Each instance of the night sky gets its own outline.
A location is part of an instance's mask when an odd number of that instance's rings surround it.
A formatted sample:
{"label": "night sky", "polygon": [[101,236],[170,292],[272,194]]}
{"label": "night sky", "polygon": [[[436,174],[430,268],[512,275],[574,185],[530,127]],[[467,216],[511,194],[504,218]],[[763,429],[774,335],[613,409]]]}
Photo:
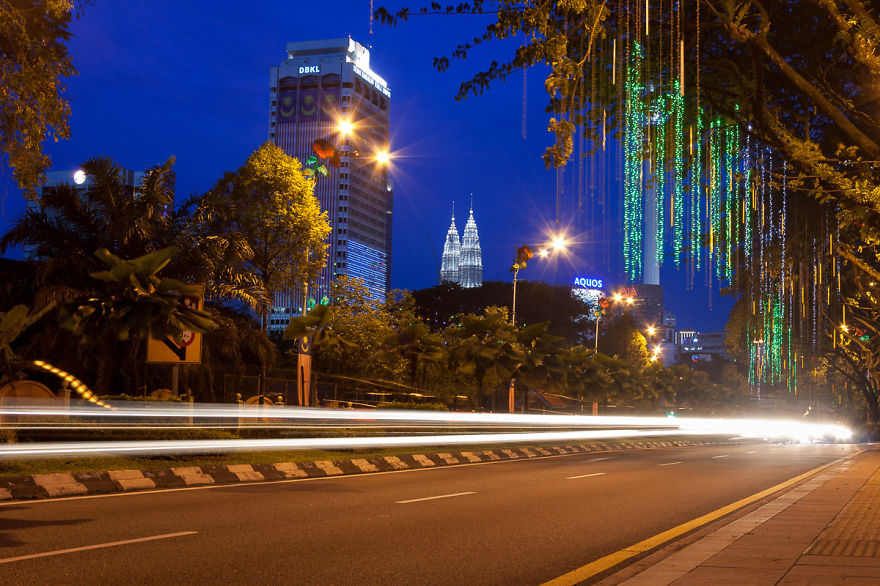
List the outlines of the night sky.
{"label": "night sky", "polygon": [[[528,72],[527,139],[522,138],[523,82],[521,73],[480,97],[455,102],[458,83],[484,68],[493,59],[503,60],[514,43],[494,43],[440,74],[432,66],[433,58],[450,54],[457,44],[481,34],[486,17],[419,17],[393,29],[375,22],[370,36],[370,0],[338,0],[334,2],[216,2],[209,4],[173,1],[125,2],[98,0],[72,26],[71,54],[80,76],[68,80],[68,96],[72,111],[70,140],[46,145],[56,170],[74,168],[92,155],[108,155],[129,169],[140,170],[175,155],[178,198],[209,189],[224,171],[236,169],[268,137],[269,67],[283,61],[287,42],[349,36],[371,48],[371,68],[390,85],[394,196],[392,287],[414,289],[432,286],[438,277],[427,234],[440,257],[454,199],[459,233],[463,230],[471,192],[483,251],[484,279],[511,279],[509,269],[517,245],[542,242],[555,225],[555,172],[545,170],[541,155],[549,141],[542,72]],[[662,273],[667,309],[677,315],[679,326],[708,330],[723,328],[732,301],[712,291],[712,311],[708,310],[709,291],[699,273],[695,290],[686,291],[682,274],[667,266]],[[554,271],[550,264],[532,263],[519,277],[564,285],[574,273],[587,273],[577,252],[593,244],[586,234]],[[4,166],[0,182],[3,196],[0,229],[22,212],[24,200],[12,186],[10,171]],[[417,0],[403,3],[374,0],[375,5],[421,7]]]}

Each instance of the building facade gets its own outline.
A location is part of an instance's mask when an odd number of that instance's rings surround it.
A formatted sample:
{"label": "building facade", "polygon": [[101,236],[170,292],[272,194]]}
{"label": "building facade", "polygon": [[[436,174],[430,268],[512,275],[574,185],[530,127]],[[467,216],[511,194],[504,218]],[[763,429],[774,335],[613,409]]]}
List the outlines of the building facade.
{"label": "building facade", "polygon": [[[317,282],[310,284],[306,297],[301,290],[278,294],[270,320],[270,329],[283,329],[291,316],[302,312],[303,303],[321,302],[333,280],[342,275],[361,279],[374,299],[384,299],[390,287],[391,241],[393,190],[387,175],[387,166],[378,160],[375,154],[388,151],[391,95],[387,82],[370,69],[370,50],[350,38],[287,43],[287,59],[278,66],[270,68],[270,107],[269,138],[289,155],[305,162],[311,154],[314,140],[323,139],[333,143],[341,155],[339,167],[328,166],[328,176],[317,175],[314,193],[323,210],[327,211],[332,231],[329,238],[328,261]],[[354,130],[346,136],[339,132],[340,121],[351,121]]]}
{"label": "building facade", "polygon": [[483,278],[482,257],[478,230],[471,205],[468,218],[461,241],[455,223],[454,209],[444,245],[440,275],[443,282],[456,282],[464,288],[478,287],[482,285]]}
{"label": "building facade", "polygon": [[462,236],[461,253],[461,257],[459,267],[459,281],[463,288],[467,288],[478,287],[482,285],[483,277],[482,256],[480,243],[477,226],[474,217],[472,204],[469,213],[469,217]]}

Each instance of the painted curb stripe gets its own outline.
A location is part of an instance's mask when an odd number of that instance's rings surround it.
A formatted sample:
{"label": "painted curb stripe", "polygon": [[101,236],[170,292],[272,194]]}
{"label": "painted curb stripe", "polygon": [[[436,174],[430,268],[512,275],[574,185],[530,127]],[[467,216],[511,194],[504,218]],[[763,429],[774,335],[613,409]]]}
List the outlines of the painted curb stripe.
{"label": "painted curb stripe", "polygon": [[[140,488],[118,478],[118,471],[84,472],[0,478],[0,505],[13,500],[33,500],[62,496],[110,494],[118,492],[148,489],[147,484],[152,483],[156,489],[181,488],[199,484],[222,485],[283,480],[294,478],[324,478],[332,476],[373,473],[369,465],[373,465],[381,472],[456,466],[466,463],[485,463],[634,448],[641,449],[705,445],[704,443],[681,440],[674,442],[648,440],[638,444],[593,444],[560,446],[548,448],[521,448],[435,454],[414,454],[399,456],[374,457],[367,460],[346,460],[248,465],[236,464],[198,467],[185,467],[124,472],[141,474],[137,481],[144,484]],[[75,492],[70,491],[70,487],[77,487]],[[724,441],[715,445],[732,443]]]}
{"label": "painted curb stripe", "polygon": [[805,479],[837,465],[862,453],[864,449],[855,453],[821,466],[762,491],[689,521],[592,562],[563,575],[544,583],[542,586],[554,586],[573,585],[586,580],[611,568],[626,560],[656,548],[684,534],[788,487]]}

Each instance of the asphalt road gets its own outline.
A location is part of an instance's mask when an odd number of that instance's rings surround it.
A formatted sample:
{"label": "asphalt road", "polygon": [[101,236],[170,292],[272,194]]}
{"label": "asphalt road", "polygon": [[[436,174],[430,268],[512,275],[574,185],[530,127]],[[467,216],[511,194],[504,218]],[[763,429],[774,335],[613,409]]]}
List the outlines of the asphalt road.
{"label": "asphalt road", "polygon": [[66,499],[0,505],[0,584],[66,584],[70,583],[181,584],[220,583],[257,584],[538,584],[610,553],[855,451],[852,445],[770,445],[762,444],[618,451],[370,475]]}

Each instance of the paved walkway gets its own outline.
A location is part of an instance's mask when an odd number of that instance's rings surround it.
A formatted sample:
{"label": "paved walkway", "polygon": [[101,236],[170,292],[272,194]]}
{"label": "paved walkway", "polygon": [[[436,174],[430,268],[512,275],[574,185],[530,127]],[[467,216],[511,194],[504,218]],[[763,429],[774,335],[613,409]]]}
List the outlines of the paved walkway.
{"label": "paved walkway", "polygon": [[743,516],[714,530],[670,555],[662,551],[604,580],[601,584],[622,584],[633,586],[729,584],[743,585],[796,584],[880,584],[880,444],[872,444],[863,452],[823,472]]}

